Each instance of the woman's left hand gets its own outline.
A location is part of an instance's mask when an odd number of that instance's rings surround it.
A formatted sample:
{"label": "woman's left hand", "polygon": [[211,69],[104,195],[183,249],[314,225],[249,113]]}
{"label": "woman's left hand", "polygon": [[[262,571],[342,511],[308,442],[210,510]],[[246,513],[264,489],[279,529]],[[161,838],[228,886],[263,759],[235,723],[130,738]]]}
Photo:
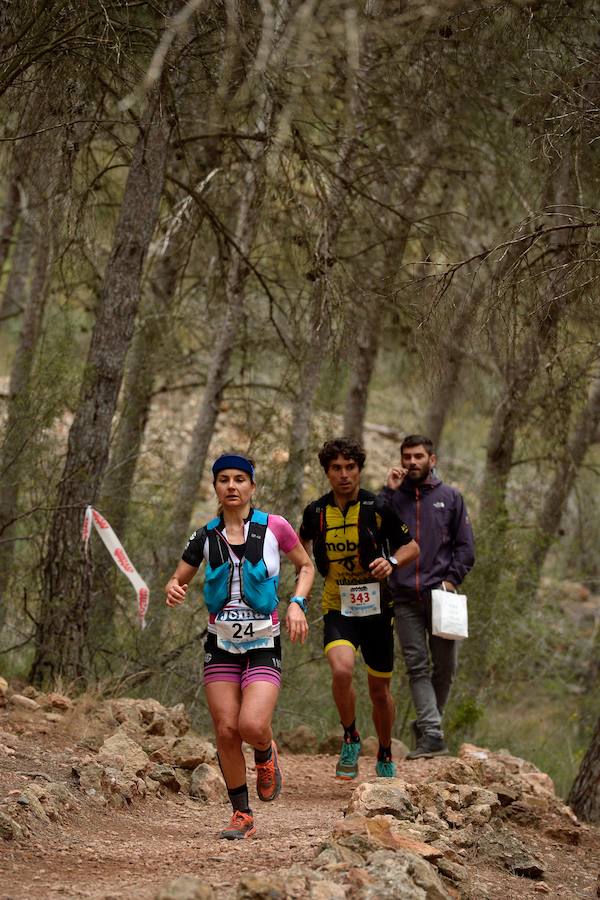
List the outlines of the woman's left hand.
{"label": "woman's left hand", "polygon": [[297,603],[289,603],[286,618],[286,628],[291,641],[294,642],[298,640],[303,644],[308,634],[308,623],[305,614]]}

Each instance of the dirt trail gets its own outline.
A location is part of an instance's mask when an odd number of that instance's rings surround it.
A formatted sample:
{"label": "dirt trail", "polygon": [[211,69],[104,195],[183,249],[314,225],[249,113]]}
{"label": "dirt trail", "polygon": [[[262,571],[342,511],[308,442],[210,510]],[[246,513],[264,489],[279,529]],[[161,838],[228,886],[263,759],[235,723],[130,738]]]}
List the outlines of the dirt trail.
{"label": "dirt trail", "polygon": [[[150,798],[124,810],[102,809],[89,803],[71,817],[70,826],[49,825],[40,840],[2,847],[0,858],[0,896],[2,900],[27,898],[80,897],[107,900],[111,898],[153,898],[161,885],[182,874],[191,874],[219,887],[219,896],[226,897],[226,888],[234,885],[241,874],[260,869],[271,869],[311,860],[317,845],[328,836],[346,804],[354,786],[336,783],[332,776],[335,759],[327,757],[282,756],[285,783],[283,796],[276,803],[264,804],[251,799],[257,820],[257,835],[251,840],[231,844],[218,839],[216,835],[229,819],[231,809],[225,804],[202,805],[188,797]],[[34,759],[35,771],[49,771],[48,761]],[[365,770],[374,768],[372,761],[364,761]]]}
{"label": "dirt trail", "polygon": [[[102,808],[83,796],[71,810],[61,813],[60,821],[44,825],[35,822],[34,837],[18,842],[0,841],[0,900],[46,900],[50,898],[89,898],[93,900],[153,900],[159,888],[180,875],[191,874],[214,887],[217,900],[233,898],[238,879],[244,873],[273,870],[296,863],[308,863],[339,820],[357,783],[374,778],[374,759],[362,758],[360,779],[350,785],[334,781],[335,757],[281,755],[284,778],[284,793],[275,803],[263,804],[256,799],[252,772],[248,772],[252,803],[257,819],[257,836],[250,841],[226,843],[215,836],[230,816],[226,803],[202,804],[181,794],[141,799],[125,809]],[[573,900],[596,897],[600,864],[600,838],[597,830],[584,828],[579,846],[567,846],[538,829],[521,828],[518,833],[531,850],[543,857],[547,890],[541,891],[538,882],[514,877],[496,868],[487,868],[475,860],[463,859],[469,870],[468,891],[457,896],[498,900],[545,895]],[[32,780],[58,780],[72,784],[71,763],[83,754],[70,736],[58,727],[40,733],[32,724],[18,728],[19,746],[17,754],[0,757],[0,797],[4,797]],[[421,782],[446,762],[441,760],[400,762],[398,776],[410,782]],[[0,730],[9,733],[15,728],[6,711],[0,711]]]}

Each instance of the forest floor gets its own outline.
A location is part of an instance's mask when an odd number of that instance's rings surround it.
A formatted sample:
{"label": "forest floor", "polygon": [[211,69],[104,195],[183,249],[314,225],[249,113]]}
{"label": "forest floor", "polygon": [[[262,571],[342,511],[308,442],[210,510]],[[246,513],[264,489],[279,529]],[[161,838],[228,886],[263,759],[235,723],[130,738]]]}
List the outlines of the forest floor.
{"label": "forest floor", "polygon": [[[47,898],[89,898],[93,900],[152,900],[163,885],[184,874],[192,875],[213,886],[215,898],[233,898],[239,877],[250,872],[270,871],[296,863],[309,863],[341,817],[357,784],[374,779],[374,759],[360,760],[360,778],[352,784],[339,783],[334,780],[335,756],[281,754],[285,788],[278,802],[264,805],[253,799],[258,831],[253,840],[230,843],[217,839],[217,834],[230,818],[225,802],[202,804],[182,794],[141,798],[125,808],[102,807],[92,802],[79,803],[62,811],[58,820],[34,828],[29,838],[0,842],[0,900],[41,900]],[[456,891],[453,896],[498,900],[545,895],[563,898],[591,898],[597,896],[600,866],[600,830],[583,826],[576,847],[549,836],[539,824],[534,828],[514,826],[522,842],[544,862],[544,882],[515,877],[501,869],[463,860],[468,872],[468,892]],[[14,736],[18,750],[0,756],[0,798],[11,797],[33,779],[74,784],[71,769],[86,754],[68,723],[40,721],[23,709],[0,708],[0,745]],[[413,783],[423,781],[447,761],[439,760],[398,761],[398,776]],[[248,779],[254,796],[252,773]]]}

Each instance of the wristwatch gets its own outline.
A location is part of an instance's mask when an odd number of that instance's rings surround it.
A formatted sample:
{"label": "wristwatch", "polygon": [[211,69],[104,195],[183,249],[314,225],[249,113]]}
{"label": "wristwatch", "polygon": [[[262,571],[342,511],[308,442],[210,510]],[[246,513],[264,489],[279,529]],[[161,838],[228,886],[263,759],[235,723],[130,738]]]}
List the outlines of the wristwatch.
{"label": "wristwatch", "polygon": [[391,565],[393,570],[397,569],[399,564],[397,560],[394,556],[389,556],[388,561]]}
{"label": "wristwatch", "polygon": [[300,606],[301,610],[305,613],[307,608],[306,598],[298,595],[290,597],[289,603],[296,603]]}

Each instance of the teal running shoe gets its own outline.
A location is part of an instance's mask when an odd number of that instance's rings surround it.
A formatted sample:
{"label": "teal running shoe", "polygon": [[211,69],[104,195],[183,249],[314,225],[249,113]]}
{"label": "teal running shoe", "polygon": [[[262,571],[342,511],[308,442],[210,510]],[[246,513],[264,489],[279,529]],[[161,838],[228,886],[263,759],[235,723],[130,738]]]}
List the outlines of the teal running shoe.
{"label": "teal running shoe", "polygon": [[392,778],[396,777],[396,771],[397,773],[396,764],[390,759],[384,759],[380,760],[378,759],[376,763],[376,775],[379,777],[388,778]]}
{"label": "teal running shoe", "polygon": [[358,776],[358,760],[361,748],[361,741],[351,742],[343,741],[341,750],[336,769],[336,778],[343,780],[352,780]]}

